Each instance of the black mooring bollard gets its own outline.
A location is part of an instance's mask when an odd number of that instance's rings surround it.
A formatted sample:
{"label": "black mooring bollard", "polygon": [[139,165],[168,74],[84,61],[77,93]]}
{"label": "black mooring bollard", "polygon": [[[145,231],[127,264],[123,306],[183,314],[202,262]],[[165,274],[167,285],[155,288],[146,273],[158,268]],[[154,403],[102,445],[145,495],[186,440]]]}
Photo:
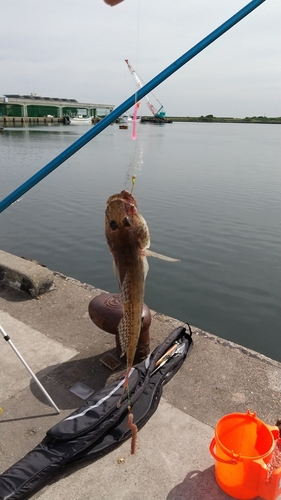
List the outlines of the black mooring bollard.
{"label": "black mooring bollard", "polygon": [[[120,357],[121,352],[118,331],[117,327],[123,315],[123,307],[118,294],[108,293],[104,292],[91,300],[88,307],[89,315],[92,321],[101,329],[107,332],[115,335],[116,341],[116,348],[118,357]],[[143,360],[150,353],[150,342],[149,329],[151,322],[151,314],[149,308],[143,303],[142,322],[142,326],[135,356],[134,363],[137,363]]]}

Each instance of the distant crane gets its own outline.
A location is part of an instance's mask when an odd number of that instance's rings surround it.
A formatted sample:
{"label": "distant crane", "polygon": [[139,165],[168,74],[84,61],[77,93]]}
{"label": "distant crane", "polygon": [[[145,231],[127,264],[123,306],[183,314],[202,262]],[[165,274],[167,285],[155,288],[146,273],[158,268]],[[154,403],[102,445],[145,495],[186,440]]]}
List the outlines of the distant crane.
{"label": "distant crane", "polygon": [[[161,118],[160,119],[165,117],[165,113],[163,111],[162,113],[163,106],[158,99],[154,96],[157,101],[160,105],[160,108],[157,110],[152,103],[149,98],[147,94],[146,97],[147,101],[147,105],[154,117],[159,118]],[[144,84],[141,80],[132,66],[129,61],[125,59],[125,61],[127,65],[129,70],[136,82],[139,89],[143,87],[145,85]]]}

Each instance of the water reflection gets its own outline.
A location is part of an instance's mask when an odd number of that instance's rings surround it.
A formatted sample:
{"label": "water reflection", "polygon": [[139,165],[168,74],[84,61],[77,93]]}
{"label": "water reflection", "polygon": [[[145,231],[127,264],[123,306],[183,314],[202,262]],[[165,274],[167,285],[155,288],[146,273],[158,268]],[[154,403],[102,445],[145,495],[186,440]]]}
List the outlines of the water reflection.
{"label": "water reflection", "polygon": [[[151,308],[195,325],[220,336],[249,347],[277,359],[281,359],[278,351],[280,320],[279,294],[280,278],[280,215],[281,211],[280,190],[281,186],[280,169],[280,125],[268,125],[175,123],[168,126],[139,125],[137,142],[131,140],[131,130],[119,130],[117,125],[109,127],[14,204],[1,214],[1,249],[35,259],[51,268],[111,292],[118,291],[104,235],[104,217],[105,203],[110,195],[124,188],[131,189],[131,175],[137,175],[134,191],[141,212],[147,220],[151,233],[152,249],[180,259],[180,263],[168,263],[150,258],[150,268],[147,280],[145,301]],[[7,129],[0,135],[2,160],[0,192],[1,200],[76,140],[88,127],[74,127],[53,125],[25,127]]]}

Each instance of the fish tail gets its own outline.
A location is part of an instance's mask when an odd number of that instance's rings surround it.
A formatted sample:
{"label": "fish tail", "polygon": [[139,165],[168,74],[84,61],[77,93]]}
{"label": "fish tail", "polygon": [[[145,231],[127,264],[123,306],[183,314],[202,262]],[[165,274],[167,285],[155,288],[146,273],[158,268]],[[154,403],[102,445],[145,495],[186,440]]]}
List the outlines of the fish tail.
{"label": "fish tail", "polygon": [[129,377],[130,371],[132,367],[133,366],[128,366],[127,369],[125,378],[124,383],[124,390],[128,387]]}
{"label": "fish tail", "polygon": [[131,365],[127,367],[125,378],[124,380],[122,393],[118,402],[117,405],[118,409],[121,405],[121,403],[125,393],[125,392],[127,388],[128,396],[128,405],[130,402],[130,396],[128,384],[129,382],[129,375],[132,367]]}

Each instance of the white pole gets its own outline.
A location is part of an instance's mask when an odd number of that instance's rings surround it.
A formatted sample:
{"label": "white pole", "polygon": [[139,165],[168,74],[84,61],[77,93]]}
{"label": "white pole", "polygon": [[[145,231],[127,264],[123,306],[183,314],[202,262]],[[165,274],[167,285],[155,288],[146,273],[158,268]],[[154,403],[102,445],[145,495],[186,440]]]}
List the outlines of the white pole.
{"label": "white pole", "polygon": [[0,324],[0,330],[5,340],[9,343],[16,354],[22,362],[36,383],[50,403],[59,414],[61,412],[60,411],[56,405],[42,385],[36,376],[25,361],[17,349],[14,345],[10,338]]}

